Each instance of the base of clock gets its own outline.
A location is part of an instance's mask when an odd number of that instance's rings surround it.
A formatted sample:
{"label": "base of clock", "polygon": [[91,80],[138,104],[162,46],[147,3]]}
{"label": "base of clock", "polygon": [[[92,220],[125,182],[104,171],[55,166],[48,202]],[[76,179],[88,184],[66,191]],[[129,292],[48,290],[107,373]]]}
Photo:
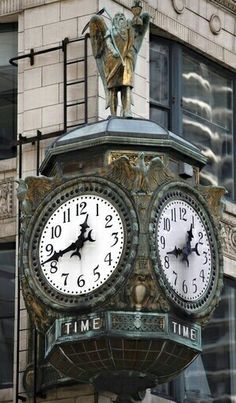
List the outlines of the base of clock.
{"label": "base of clock", "polygon": [[94,384],[97,390],[106,390],[119,395],[126,395],[130,396],[147,388],[154,387],[157,383],[164,383],[175,376],[195,359],[201,351],[201,327],[188,321],[181,322],[172,315],[167,314],[127,311],[107,311],[105,312],[95,312],[83,316],[67,317],[56,320],[45,336],[46,360],[55,368],[66,376],[81,382]]}

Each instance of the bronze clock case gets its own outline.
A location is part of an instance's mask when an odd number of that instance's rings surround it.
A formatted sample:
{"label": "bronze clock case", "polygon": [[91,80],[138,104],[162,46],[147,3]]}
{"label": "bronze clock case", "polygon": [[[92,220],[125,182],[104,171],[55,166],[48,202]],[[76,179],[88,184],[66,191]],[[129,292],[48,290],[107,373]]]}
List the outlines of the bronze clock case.
{"label": "bronze clock case", "polygon": [[[218,303],[220,297],[220,293],[223,283],[223,270],[221,246],[218,236],[218,230],[206,202],[199,192],[195,189],[183,182],[176,182],[172,181],[159,187],[154,195],[151,208],[150,229],[150,245],[151,257],[155,273],[158,281],[164,293],[171,302],[174,308],[183,313],[196,317],[203,317],[209,315]],[[177,200],[182,201],[189,206],[192,211],[199,217],[205,229],[209,241],[211,257],[211,271],[209,280],[206,288],[200,297],[192,301],[180,295],[176,291],[171,285],[163,269],[163,263],[160,252],[160,245],[157,245],[157,240],[158,224],[161,216],[165,208],[169,202]],[[181,249],[176,252],[175,248],[180,242],[177,240],[170,253],[177,255],[173,258],[173,265],[177,259],[181,259]],[[175,236],[181,240],[182,235],[179,231]]]}
{"label": "bronze clock case", "polygon": [[[82,310],[87,308],[91,309],[95,305],[103,305],[106,300],[117,292],[122,287],[129,276],[136,253],[138,241],[138,223],[134,207],[130,199],[122,189],[113,183],[105,179],[94,177],[81,177],[69,181],[61,185],[46,196],[36,210],[29,223],[25,232],[22,253],[22,257],[24,273],[28,280],[29,285],[37,297],[38,297],[45,303],[56,309],[67,311],[77,309]],[[119,263],[114,271],[104,284],[92,291],[83,295],[65,295],[58,290],[52,287],[43,274],[39,257],[39,248],[40,238],[46,223],[55,211],[64,203],[77,196],[90,194],[101,197],[109,202],[118,211],[123,223],[124,231],[124,244],[122,253]]]}

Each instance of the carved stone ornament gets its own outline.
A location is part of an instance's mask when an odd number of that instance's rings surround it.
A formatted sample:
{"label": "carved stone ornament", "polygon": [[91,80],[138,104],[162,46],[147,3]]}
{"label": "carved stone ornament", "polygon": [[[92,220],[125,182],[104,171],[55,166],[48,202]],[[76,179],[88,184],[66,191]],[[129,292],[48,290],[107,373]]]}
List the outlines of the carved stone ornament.
{"label": "carved stone ornament", "polygon": [[172,3],[174,8],[176,12],[180,14],[184,12],[185,6],[186,5],[185,2],[186,4],[185,0],[172,0]]}
{"label": "carved stone ornament", "polygon": [[222,246],[224,251],[224,255],[236,261],[236,225],[227,219],[224,218],[221,222],[221,234]]}
{"label": "carved stone ornament", "polygon": [[220,32],[222,28],[222,25],[221,20],[218,15],[214,14],[213,14],[210,19],[209,23],[211,31],[213,34],[218,35]]}
{"label": "carved stone ornament", "polygon": [[8,180],[1,181],[0,184],[0,219],[4,219],[12,217],[13,213],[13,193],[14,185],[13,187],[14,180],[13,178],[9,178]]}
{"label": "carved stone ornament", "polygon": [[234,0],[210,0],[211,2],[216,4],[221,7],[228,10],[229,11],[230,11],[235,14],[236,14],[236,1]]}

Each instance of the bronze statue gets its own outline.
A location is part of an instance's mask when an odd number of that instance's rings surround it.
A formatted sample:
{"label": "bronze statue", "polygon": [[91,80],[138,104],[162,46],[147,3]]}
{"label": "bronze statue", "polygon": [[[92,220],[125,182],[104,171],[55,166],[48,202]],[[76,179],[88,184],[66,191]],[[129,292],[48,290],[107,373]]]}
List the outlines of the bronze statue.
{"label": "bronze statue", "polygon": [[100,15],[105,9],[101,10],[98,14],[92,17],[89,24],[91,41],[93,53],[96,60],[99,72],[103,82],[106,98],[106,108],[110,107],[111,115],[117,115],[118,97],[118,92],[121,92],[121,97],[122,109],[121,116],[126,117],[132,116],[131,108],[132,100],[132,90],[134,83],[134,72],[138,53],[141,47],[142,42],[148,27],[150,17],[148,13],[141,13],[142,9],[142,4],[140,0],[135,0],[131,10],[134,16],[132,20],[126,18],[123,13],[119,13],[115,14],[114,18],[111,18],[112,25],[109,29],[104,20]]}

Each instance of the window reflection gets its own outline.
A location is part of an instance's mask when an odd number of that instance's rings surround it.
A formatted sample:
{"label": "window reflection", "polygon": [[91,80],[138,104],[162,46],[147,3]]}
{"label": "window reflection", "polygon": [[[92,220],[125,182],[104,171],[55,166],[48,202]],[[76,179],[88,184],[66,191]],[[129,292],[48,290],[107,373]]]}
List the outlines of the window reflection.
{"label": "window reflection", "polygon": [[235,402],[236,394],[236,355],[235,351],[236,333],[236,290],[234,282],[229,280],[225,280],[225,285],[224,290],[220,304],[216,310],[210,322],[203,332],[203,351],[201,355],[185,372],[185,402],[196,402],[200,397],[202,402],[227,403]]}
{"label": "window reflection", "polygon": [[225,278],[224,283],[225,283],[221,301],[219,305],[214,312],[213,316],[204,330],[203,328],[202,339],[203,351],[199,357],[183,372],[173,381],[159,386],[152,390],[153,395],[162,396],[179,403],[235,403],[236,399],[236,286],[235,281]]}
{"label": "window reflection", "polygon": [[225,77],[214,72],[211,67],[190,57],[188,54],[184,53],[183,58],[182,89],[183,125],[183,135],[190,141],[197,145],[208,159],[208,163],[201,175],[201,183],[205,185],[219,185],[223,186],[227,189],[229,198],[233,196],[233,149],[232,118],[233,114],[232,103],[233,86],[232,81]]}

